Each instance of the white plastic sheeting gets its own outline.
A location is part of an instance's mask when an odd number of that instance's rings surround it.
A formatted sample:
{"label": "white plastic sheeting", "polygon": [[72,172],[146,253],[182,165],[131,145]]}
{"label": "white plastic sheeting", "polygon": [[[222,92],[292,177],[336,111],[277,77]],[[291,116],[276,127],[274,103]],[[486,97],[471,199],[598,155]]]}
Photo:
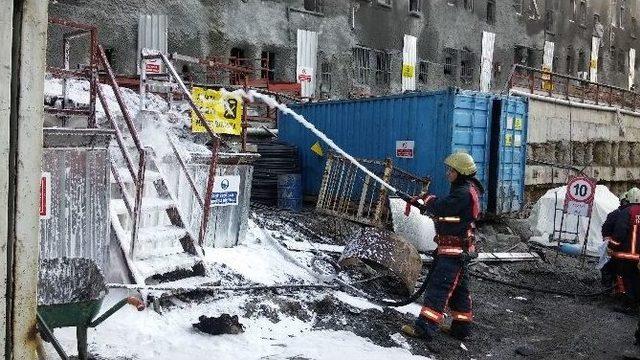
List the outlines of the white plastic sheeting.
{"label": "white plastic sheeting", "polygon": [[392,214],[393,226],[394,231],[405,238],[409,243],[415,246],[418,251],[425,252],[435,250],[436,245],[434,241],[435,233],[435,227],[434,223],[429,217],[421,215],[417,209],[413,208],[408,217],[404,215],[406,202],[398,198],[390,198],[390,206]]}
{"label": "white plastic sheeting", "polygon": [[[137,63],[140,64],[141,58],[141,53],[143,49],[157,50],[165,54],[168,53],[168,15],[140,15],[138,25],[138,44]],[[147,63],[156,63],[162,70],[162,65],[160,59],[148,60]],[[138,65],[138,75],[140,72],[140,68]]]}
{"label": "white plastic sheeting", "polygon": [[553,71],[557,69],[553,69],[553,61],[555,45],[554,42],[546,41],[545,42],[544,46],[543,67],[548,69],[551,71]]}
{"label": "white plastic sheeting", "polygon": [[412,91],[416,90],[416,79],[417,47],[417,37],[409,35],[404,35],[403,63],[402,66],[402,91]]}
{"label": "white plastic sheeting", "polygon": [[[316,86],[317,81],[316,77],[317,71],[317,61],[318,33],[316,32],[298,29],[297,34],[297,73],[296,78],[298,83],[301,83],[301,93],[302,97],[314,97]],[[301,74],[303,78],[310,75],[310,80],[301,81]]]}
{"label": "white plastic sheeting", "polygon": [[628,87],[630,91],[633,85],[634,85],[635,79],[636,50],[632,47],[629,51],[629,61],[628,66],[629,72]]}
{"label": "white plastic sheeting", "polygon": [[[566,186],[562,186],[548,191],[535,205],[529,220],[534,228],[541,233],[541,235],[530,239],[546,246],[553,246],[557,245],[557,241],[550,243],[549,241],[554,229],[560,230],[561,211],[557,211],[557,216],[554,226],[554,214],[556,208],[562,208],[566,192]],[[610,192],[606,186],[598,185],[596,191],[593,207],[591,222],[587,244],[587,255],[598,256],[598,249],[602,242],[601,229],[607,215],[619,206],[619,200],[617,196]],[[563,227],[564,231],[570,231],[575,232],[576,226],[578,221],[578,217],[571,215],[566,215],[564,220]],[[579,235],[578,240],[578,245],[583,245],[588,225],[588,219],[583,217],[580,220],[578,231]],[[576,237],[574,235],[564,233],[562,237],[568,240]],[[556,234],[556,239],[559,235],[560,234]]]}
{"label": "white plastic sheeting", "polygon": [[482,45],[481,71],[480,78],[480,91],[486,92],[490,91],[492,76],[493,68],[493,58],[495,38],[495,33],[487,32],[483,32]]}

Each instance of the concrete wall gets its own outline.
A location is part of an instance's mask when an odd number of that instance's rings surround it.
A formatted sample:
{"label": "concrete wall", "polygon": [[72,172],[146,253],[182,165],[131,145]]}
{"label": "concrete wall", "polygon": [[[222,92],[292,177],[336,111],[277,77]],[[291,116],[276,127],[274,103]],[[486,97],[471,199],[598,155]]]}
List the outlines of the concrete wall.
{"label": "concrete wall", "polygon": [[[303,0],[167,0],[110,0],[82,1],[60,0],[49,4],[50,15],[96,24],[100,30],[100,42],[114,50],[113,60],[116,70],[121,73],[135,73],[137,34],[137,19],[140,14],[167,14],[169,18],[169,51],[198,56],[228,56],[233,47],[243,48],[246,56],[258,58],[263,50],[276,53],[276,79],[280,81],[295,81],[296,29],[319,31],[319,65],[325,62],[331,65],[333,78],[330,95],[336,97],[394,93],[400,92],[403,34],[418,36],[418,59],[429,62],[427,83],[418,82],[418,89],[435,89],[452,85],[470,89],[479,89],[480,62],[482,31],[496,32],[494,63],[501,65],[496,69],[492,89],[502,89],[513,65],[515,46],[521,46],[531,49],[531,65],[540,67],[545,39],[555,43],[556,71],[577,75],[578,54],[582,49],[588,58],[596,25],[594,14],[599,15],[603,30],[602,67],[599,80],[627,88],[627,67],[622,73],[613,68],[615,53],[611,49],[627,54],[630,47],[638,47],[640,41],[631,35],[631,19],[639,16],[635,1],[627,1],[624,29],[611,25],[611,0],[589,0],[585,23],[574,19],[570,0],[537,0],[538,14],[527,6],[532,1],[523,0],[524,10],[518,13],[514,7],[514,0],[496,0],[496,19],[494,24],[487,23],[487,0],[475,0],[472,11],[463,8],[461,0],[423,0],[421,14],[409,14],[409,0],[394,0],[391,7],[380,5],[377,0],[325,0],[324,14],[305,11]],[[390,85],[358,84],[354,81],[352,48],[357,45],[385,51],[391,56],[391,81]],[[465,84],[458,76],[446,76],[443,70],[445,48],[470,51],[474,60],[473,80]],[[56,32],[51,31],[48,61],[58,63],[61,46]],[[549,31],[545,31],[545,15],[548,9],[554,12],[554,25]],[[574,68],[568,70],[565,64],[568,53],[572,55]],[[72,63],[82,62],[83,56],[72,57]],[[375,69],[375,58],[371,57],[371,64]]]}
{"label": "concrete wall", "polygon": [[575,175],[575,172],[560,168],[560,166],[569,166],[580,169],[585,168],[585,173],[603,182],[618,194],[626,190],[640,179],[640,114],[636,116],[612,111],[590,109],[531,99],[529,104],[528,165],[526,171],[526,184],[531,197],[549,188],[566,182],[569,176]]}

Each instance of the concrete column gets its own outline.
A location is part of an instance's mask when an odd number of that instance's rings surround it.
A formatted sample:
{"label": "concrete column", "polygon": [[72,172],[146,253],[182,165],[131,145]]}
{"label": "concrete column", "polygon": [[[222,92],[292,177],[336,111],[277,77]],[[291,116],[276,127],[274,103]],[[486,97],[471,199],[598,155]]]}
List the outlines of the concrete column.
{"label": "concrete column", "polygon": [[43,96],[47,26],[47,2],[39,0],[24,0],[20,1],[4,1],[0,7],[0,37],[10,50],[0,54],[0,80],[5,80],[10,72],[10,82],[0,82],[0,164],[3,168],[0,172],[0,203],[5,204],[0,213],[0,249],[6,270],[5,286],[0,286],[6,295],[7,302],[3,319],[5,348],[5,359],[36,360],[36,331],[35,324],[37,301],[39,240],[39,189],[41,173],[43,107]]}

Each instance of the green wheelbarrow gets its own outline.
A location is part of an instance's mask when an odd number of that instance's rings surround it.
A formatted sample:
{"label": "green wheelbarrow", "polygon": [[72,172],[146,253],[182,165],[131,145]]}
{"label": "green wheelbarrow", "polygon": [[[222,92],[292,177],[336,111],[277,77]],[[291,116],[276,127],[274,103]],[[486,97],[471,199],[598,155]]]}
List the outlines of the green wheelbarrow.
{"label": "green wheelbarrow", "polygon": [[83,360],[88,360],[88,343],[87,334],[88,328],[96,327],[127,304],[133,305],[140,311],[145,309],[144,303],[136,297],[130,297],[122,299],[101,315],[98,316],[105,296],[107,292],[103,275],[93,261],[89,259],[73,258],[59,258],[48,260],[42,260],[40,266],[40,275],[37,316],[38,329],[44,341],[50,342],[60,357],[65,360],[69,358],[53,333],[53,328],[76,327],[78,359]]}

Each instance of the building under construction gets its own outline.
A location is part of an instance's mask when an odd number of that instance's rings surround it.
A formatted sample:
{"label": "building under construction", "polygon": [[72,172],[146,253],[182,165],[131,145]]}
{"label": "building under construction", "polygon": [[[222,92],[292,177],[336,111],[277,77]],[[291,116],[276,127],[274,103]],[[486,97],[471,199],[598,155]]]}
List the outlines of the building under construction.
{"label": "building under construction", "polygon": [[[210,1],[191,0],[185,1],[100,1],[84,2],[61,0],[49,2],[50,15],[95,24],[100,30],[100,36],[117,74],[136,74],[138,47],[147,44],[139,35],[141,30],[165,40],[167,51],[205,58],[216,58],[243,65],[254,64],[255,77],[277,82],[296,82],[300,75],[313,77],[303,95],[318,98],[341,98],[398,93],[404,90],[428,90],[451,86],[477,90],[503,90],[515,63],[537,68],[546,67],[555,72],[609,84],[628,89],[639,81],[635,78],[635,47],[639,45],[637,23],[639,12],[635,1],[623,0],[434,0],[308,0],[270,1],[248,0]],[[140,15],[168,15],[157,24],[140,22]],[[204,77],[202,72],[186,67],[180,70]],[[86,62],[84,58],[75,58],[72,64]],[[403,86],[403,75],[413,80]],[[61,46],[51,40],[48,47]],[[216,79],[223,82],[229,80],[229,76]]]}

